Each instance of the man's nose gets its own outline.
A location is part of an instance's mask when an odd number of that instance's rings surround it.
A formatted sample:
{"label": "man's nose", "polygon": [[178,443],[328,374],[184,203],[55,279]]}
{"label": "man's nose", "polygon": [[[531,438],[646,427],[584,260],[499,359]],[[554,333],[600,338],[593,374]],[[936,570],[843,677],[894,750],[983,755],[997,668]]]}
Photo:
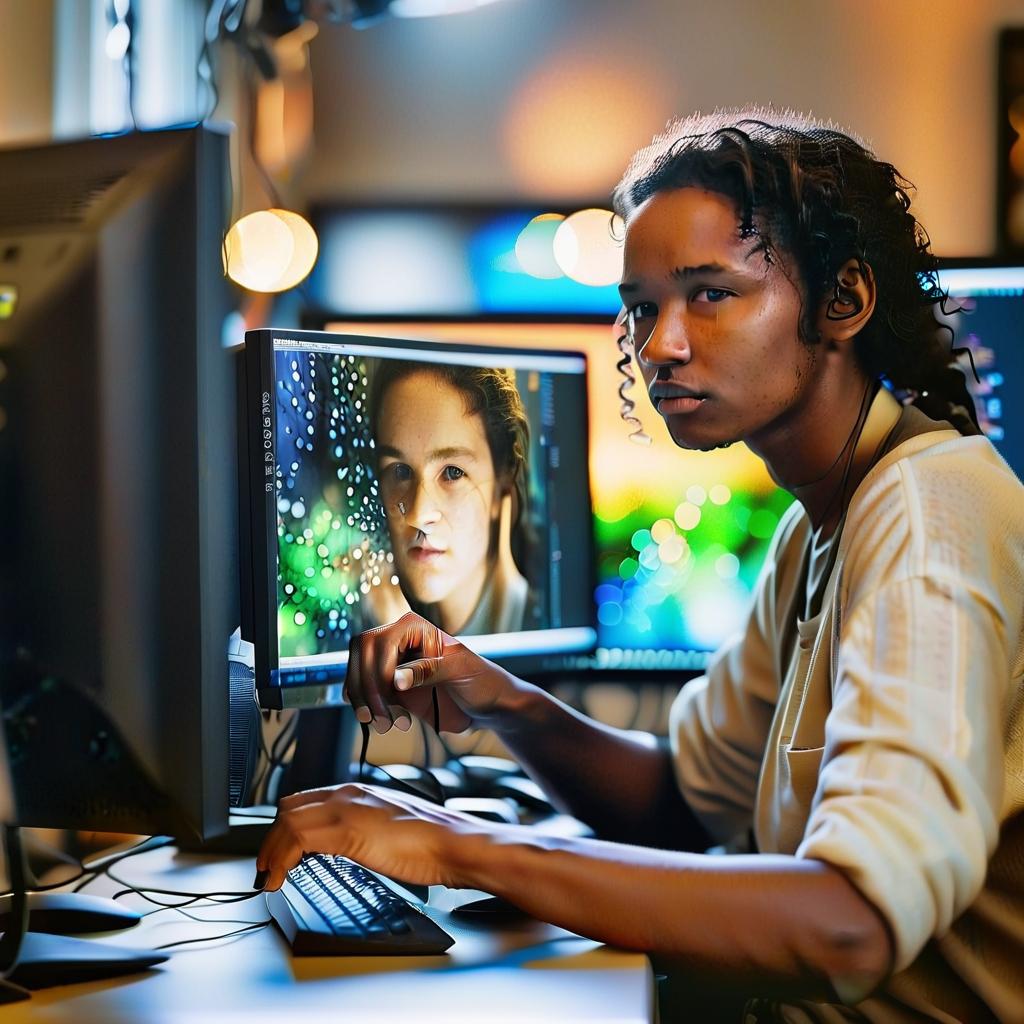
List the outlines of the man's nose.
{"label": "man's nose", "polygon": [[692,357],[689,335],[683,317],[664,311],[658,317],[650,333],[637,348],[637,356],[642,365],[657,366],[688,363]]}

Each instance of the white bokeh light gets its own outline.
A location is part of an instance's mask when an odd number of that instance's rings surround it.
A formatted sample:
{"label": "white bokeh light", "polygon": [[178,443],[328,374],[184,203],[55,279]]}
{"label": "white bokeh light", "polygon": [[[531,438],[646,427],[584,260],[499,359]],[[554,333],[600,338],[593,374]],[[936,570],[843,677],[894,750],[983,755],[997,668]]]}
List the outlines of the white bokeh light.
{"label": "white bokeh light", "polygon": [[623,261],[623,227],[621,218],[606,209],[590,208],[573,213],[562,222],[555,233],[553,243],[554,259],[565,275],[582,284],[600,287],[618,282],[621,277]]}

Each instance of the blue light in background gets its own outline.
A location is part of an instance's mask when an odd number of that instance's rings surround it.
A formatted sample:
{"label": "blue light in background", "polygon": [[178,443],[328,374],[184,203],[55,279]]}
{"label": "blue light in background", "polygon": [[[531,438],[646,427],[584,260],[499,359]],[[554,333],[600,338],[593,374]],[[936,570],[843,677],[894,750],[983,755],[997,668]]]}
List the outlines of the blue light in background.
{"label": "blue light in background", "polygon": [[620,307],[616,286],[590,287],[567,278],[539,279],[524,272],[514,252],[519,233],[541,210],[482,211],[434,208],[364,209],[325,211],[315,222],[321,244],[320,257],[307,286],[312,300],[322,309],[341,315],[414,316],[420,314],[471,316],[487,314],[590,314],[614,316]]}
{"label": "blue light in background", "polygon": [[520,233],[533,218],[545,210],[515,211],[495,217],[482,224],[470,240],[468,256],[471,276],[477,287],[481,313],[582,313],[615,315],[621,306],[616,286],[593,287],[581,284],[567,277],[540,279],[527,274],[520,265],[515,253],[515,245]]}

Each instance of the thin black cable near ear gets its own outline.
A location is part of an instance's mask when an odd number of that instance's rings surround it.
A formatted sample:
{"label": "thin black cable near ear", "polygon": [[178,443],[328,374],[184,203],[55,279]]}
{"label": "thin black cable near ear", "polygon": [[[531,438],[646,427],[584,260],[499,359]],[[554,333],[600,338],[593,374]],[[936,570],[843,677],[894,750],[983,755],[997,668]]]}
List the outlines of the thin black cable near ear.
{"label": "thin black cable near ear", "polygon": [[872,382],[870,382],[862,399],[857,419],[843,446],[839,451],[833,461],[825,471],[817,477],[799,484],[790,485],[792,490],[801,489],[816,484],[830,475],[844,454],[850,446],[859,427],[867,405],[867,397],[871,390]]}
{"label": "thin black cable near ear", "polygon": [[[834,492],[822,513],[820,522],[824,522],[832,508],[838,494],[840,501],[840,517],[844,516],[846,489],[857,446],[855,442],[847,458],[839,488]],[[855,425],[856,440],[859,441],[871,405],[869,398],[878,382],[869,382],[868,388],[866,389],[857,423]]]}

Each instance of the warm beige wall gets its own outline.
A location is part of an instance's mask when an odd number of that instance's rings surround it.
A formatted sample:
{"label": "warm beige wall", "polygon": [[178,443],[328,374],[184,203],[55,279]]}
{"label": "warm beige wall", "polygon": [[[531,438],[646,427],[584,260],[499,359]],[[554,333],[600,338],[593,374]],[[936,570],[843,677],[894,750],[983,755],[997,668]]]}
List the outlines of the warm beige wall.
{"label": "warm beige wall", "polygon": [[0,145],[26,140],[45,139],[52,133],[53,36],[53,0],[0,0]]}
{"label": "warm beige wall", "polygon": [[1024,23],[1024,0],[771,0],[508,0],[475,13],[444,19],[382,22],[360,33],[345,27],[325,28],[313,43],[318,150],[306,184],[313,195],[472,198],[601,196],[612,186],[629,152],[676,112],[754,101],[788,105],[833,117],[858,131],[918,184],[921,214],[941,253],[984,253],[994,245],[995,54],[998,27]]}

